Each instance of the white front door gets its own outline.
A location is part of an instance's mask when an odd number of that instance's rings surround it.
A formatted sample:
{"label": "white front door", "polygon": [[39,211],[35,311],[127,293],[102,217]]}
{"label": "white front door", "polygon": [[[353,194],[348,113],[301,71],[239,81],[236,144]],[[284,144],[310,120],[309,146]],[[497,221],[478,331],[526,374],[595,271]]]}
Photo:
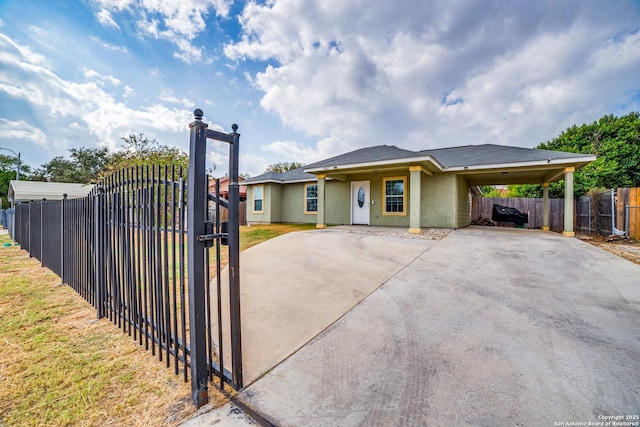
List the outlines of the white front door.
{"label": "white front door", "polygon": [[352,224],[359,224],[370,225],[370,181],[355,181],[351,183],[351,220]]}

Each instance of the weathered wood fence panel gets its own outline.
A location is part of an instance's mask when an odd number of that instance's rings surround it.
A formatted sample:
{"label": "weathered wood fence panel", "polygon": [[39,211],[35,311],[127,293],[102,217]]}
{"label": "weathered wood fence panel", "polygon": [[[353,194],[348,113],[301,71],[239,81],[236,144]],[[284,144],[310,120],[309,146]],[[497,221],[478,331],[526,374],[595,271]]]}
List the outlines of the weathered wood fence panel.
{"label": "weathered wood fence panel", "polygon": [[640,239],[640,188],[631,188],[627,190],[629,190],[628,207],[629,205],[628,214],[628,233],[629,237],[636,239]]}
{"label": "weathered wood fence panel", "polygon": [[[534,229],[541,229],[543,222],[543,198],[495,198],[473,197],[471,217],[472,221],[477,219],[482,216],[491,219],[492,215],[492,209],[494,204],[516,208],[522,212],[528,214],[529,220],[525,228]],[[564,199],[549,199],[549,226],[551,231],[562,232],[564,224]],[[500,226],[514,226],[510,223],[495,223]]]}
{"label": "weathered wood fence panel", "polygon": [[[239,225],[244,226],[242,225],[246,225],[246,201],[241,201],[239,204]],[[222,221],[227,221],[229,216],[227,208],[221,206],[220,211],[221,222]]]}
{"label": "weathered wood fence panel", "polygon": [[[574,202],[574,228],[576,232],[605,235],[624,233],[633,239],[640,240],[640,188],[621,188],[614,190],[605,190],[581,197]],[[529,221],[525,228],[536,229],[542,228],[543,198],[494,198],[472,197],[471,220],[477,220],[481,217],[491,219],[493,204],[511,207],[515,208],[529,215]],[[564,225],[564,199],[549,199],[550,206],[549,219],[550,230],[557,232],[562,232]],[[513,226],[513,224],[495,222],[499,226]]]}

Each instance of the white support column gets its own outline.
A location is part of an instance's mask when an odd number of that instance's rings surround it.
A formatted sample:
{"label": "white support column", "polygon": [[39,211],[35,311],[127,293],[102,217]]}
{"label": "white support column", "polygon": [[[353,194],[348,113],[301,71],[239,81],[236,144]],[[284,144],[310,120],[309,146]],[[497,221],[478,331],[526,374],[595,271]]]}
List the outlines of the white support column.
{"label": "white support column", "polygon": [[318,174],[317,177],[318,181],[317,182],[317,220],[316,229],[322,229],[326,228],[325,217],[325,194],[326,174]]}
{"label": "white support column", "polygon": [[409,166],[410,176],[410,187],[409,198],[410,224],[409,233],[420,234],[421,232],[421,176],[423,169],[421,166]]}
{"label": "white support column", "polygon": [[564,210],[564,225],[563,236],[571,237],[575,236],[574,229],[574,202],[573,179],[573,174],[575,170],[575,167],[567,167],[564,171],[565,176],[564,183],[565,181]]}
{"label": "white support column", "polygon": [[549,182],[544,182],[543,185],[543,220],[542,231],[550,231],[549,222]]}

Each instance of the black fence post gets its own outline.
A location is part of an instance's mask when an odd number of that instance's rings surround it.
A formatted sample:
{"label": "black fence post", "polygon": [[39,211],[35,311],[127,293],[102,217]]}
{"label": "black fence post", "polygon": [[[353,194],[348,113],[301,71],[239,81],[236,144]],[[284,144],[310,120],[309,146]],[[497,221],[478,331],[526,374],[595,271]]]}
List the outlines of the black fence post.
{"label": "black fence post", "polygon": [[104,188],[101,184],[97,189],[97,194],[93,196],[94,202],[94,235],[95,243],[94,247],[95,265],[95,299],[96,303],[97,319],[105,318],[105,274],[106,270],[105,263],[105,248],[104,217]]}
{"label": "black fence post", "polygon": [[28,237],[27,235],[28,241],[28,245],[27,249],[29,254],[30,259],[32,257],[31,250],[31,231],[32,229],[31,212],[34,201],[32,199],[31,201],[28,206],[29,206],[28,213]]}
{"label": "black fence post", "polygon": [[229,269],[230,321],[233,385],[235,389],[240,389],[243,385],[242,358],[241,329],[240,292],[239,278],[240,274],[239,261],[240,246],[239,233],[239,142],[240,134],[237,133],[238,125],[232,124],[232,142],[230,147],[229,168],[230,181],[229,186],[229,228],[228,233],[229,251],[228,255],[229,259],[228,271]]}
{"label": "black fence post", "polygon": [[44,236],[44,229],[43,224],[44,214],[44,210],[46,199],[44,197],[40,203],[40,257],[41,267],[44,267],[44,250],[43,246]]}
{"label": "black fence post", "polygon": [[190,138],[187,198],[188,260],[188,289],[190,333],[190,357],[192,398],[196,407],[200,407],[208,402],[208,365],[206,348],[207,338],[205,299],[205,278],[204,274],[205,260],[205,243],[197,238],[205,233],[205,215],[207,207],[207,188],[205,168],[207,131],[208,124],[202,122],[203,112],[198,108],[194,112],[195,120],[190,125]]}
{"label": "black fence post", "polygon": [[64,192],[63,197],[61,204],[61,237],[60,235],[61,246],[60,250],[61,254],[60,258],[61,262],[60,267],[60,272],[61,284],[65,284],[65,272],[64,268],[65,258],[65,246],[64,242],[65,238],[65,208],[66,202],[68,195]]}

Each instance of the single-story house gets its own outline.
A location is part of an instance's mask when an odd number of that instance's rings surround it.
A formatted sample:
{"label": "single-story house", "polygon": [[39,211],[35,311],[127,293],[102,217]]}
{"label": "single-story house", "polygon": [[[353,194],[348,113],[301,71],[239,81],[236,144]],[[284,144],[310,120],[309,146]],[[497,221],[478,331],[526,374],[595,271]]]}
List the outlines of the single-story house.
{"label": "single-story house", "polygon": [[[243,181],[247,188],[247,223],[315,223],[317,228],[324,228],[328,224],[354,224],[407,227],[409,232],[418,233],[424,228],[461,228],[470,225],[470,191],[477,186],[484,185],[543,183],[545,201],[548,200],[548,183],[565,179],[565,214],[564,235],[573,236],[573,172],[597,158],[592,155],[486,144],[417,151],[386,145],[363,148],[282,173],[269,172]],[[548,229],[548,201],[544,210],[543,228]]]}
{"label": "single-story house", "polygon": [[66,194],[68,199],[81,198],[87,196],[95,186],[88,184],[47,182],[18,180],[11,180],[9,184],[8,198],[15,204],[34,201],[51,200],[62,200]]}

